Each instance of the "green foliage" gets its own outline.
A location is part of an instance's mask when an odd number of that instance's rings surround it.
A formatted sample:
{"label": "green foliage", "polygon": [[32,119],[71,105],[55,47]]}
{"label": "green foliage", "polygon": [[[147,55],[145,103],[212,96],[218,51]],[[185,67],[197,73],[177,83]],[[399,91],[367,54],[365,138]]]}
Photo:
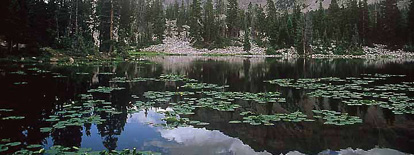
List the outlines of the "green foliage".
{"label": "green foliage", "polygon": [[251,48],[249,36],[250,32],[247,27],[247,26],[246,24],[244,36],[243,50],[246,51],[250,51]]}
{"label": "green foliage", "polygon": [[228,1],[227,10],[226,23],[228,28],[227,32],[228,32],[227,36],[230,37],[237,37],[240,29],[239,19],[239,11],[238,4],[237,0],[230,0]]}
{"label": "green foliage", "polygon": [[190,20],[190,35],[192,38],[192,42],[198,46],[198,44],[201,44],[201,38],[202,40],[201,32],[202,34],[201,20],[202,22],[201,12],[202,8],[201,7],[201,2],[198,0],[193,0],[192,5],[191,3]]}
{"label": "green foliage", "polygon": [[[248,28],[250,36],[260,47],[271,46],[276,49],[294,46],[301,55],[309,51],[310,44],[314,41],[321,41],[327,44],[334,41],[348,45],[343,48],[353,48],[353,46],[370,45],[374,43],[385,44],[392,48],[404,48],[409,50],[414,41],[414,6],[411,2],[408,7],[397,8],[397,0],[387,0],[368,4],[367,0],[360,1],[354,0],[343,2],[332,0],[328,9],[323,9],[321,0],[317,10],[309,10],[304,6],[293,1],[279,1],[267,0],[264,6],[249,4],[246,10],[239,9],[238,0],[230,0],[226,3],[222,0],[208,0],[203,3],[199,0],[194,0],[186,5],[184,0],[178,1],[165,6],[161,0],[79,0],[62,1],[58,0],[42,1],[23,1],[9,0],[1,3],[0,34],[8,47],[1,49],[9,54],[22,49],[17,48],[19,44],[26,44],[25,53],[36,51],[43,47],[49,47],[60,50],[65,50],[72,55],[82,56],[102,52],[118,52],[122,54],[131,47],[141,48],[156,44],[163,43],[166,19],[177,20],[177,27],[180,34],[183,30],[183,25],[190,25],[190,36],[195,47],[200,48],[220,48],[234,44],[228,39],[235,39],[248,40],[240,37],[239,31]],[[244,44],[248,50],[247,43]]]}
{"label": "green foliage", "polygon": [[414,52],[414,43],[409,43],[411,44],[408,44],[404,46],[404,50],[412,52]]}
{"label": "green foliage", "polygon": [[266,54],[269,55],[278,55],[281,53],[277,53],[275,49],[272,47],[268,47],[266,50]]}
{"label": "green foliage", "polygon": [[[407,26],[408,30],[408,37],[409,35],[408,39],[412,47],[414,43],[414,2],[411,0],[411,3],[409,7],[408,16],[408,22]],[[413,48],[408,48],[412,50],[409,51],[414,51]]]}

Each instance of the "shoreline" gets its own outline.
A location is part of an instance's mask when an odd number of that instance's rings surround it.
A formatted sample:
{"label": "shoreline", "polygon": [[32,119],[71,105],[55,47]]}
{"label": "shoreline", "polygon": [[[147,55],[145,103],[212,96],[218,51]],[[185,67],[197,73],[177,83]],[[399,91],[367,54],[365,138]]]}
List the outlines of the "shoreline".
{"label": "shoreline", "polygon": [[186,39],[180,39],[176,37],[168,37],[164,39],[162,44],[153,45],[146,48],[140,49],[131,55],[140,55],[140,51],[144,51],[143,53],[149,53],[145,51],[150,51],[151,51],[152,55],[171,55],[194,56],[231,56],[264,57],[294,58],[304,57],[309,58],[345,58],[349,59],[360,58],[364,59],[387,58],[414,58],[414,52],[409,52],[401,50],[391,50],[387,49],[385,45],[378,44],[374,44],[374,47],[362,46],[362,53],[357,55],[348,54],[342,55],[335,54],[331,51],[325,51],[329,54],[316,53],[309,55],[299,55],[294,47],[279,49],[274,52],[277,53],[272,55],[266,54],[266,48],[259,47],[255,44],[251,42],[251,50],[247,51],[243,51],[243,47],[235,46],[229,46],[225,48],[215,49],[210,50],[205,48],[199,49],[192,47],[190,42]]}

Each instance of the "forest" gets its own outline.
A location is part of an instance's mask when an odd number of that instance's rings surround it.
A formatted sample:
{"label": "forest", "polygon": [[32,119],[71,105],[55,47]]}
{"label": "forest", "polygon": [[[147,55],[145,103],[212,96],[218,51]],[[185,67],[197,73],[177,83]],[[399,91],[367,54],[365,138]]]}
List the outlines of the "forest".
{"label": "forest", "polygon": [[398,5],[398,0],[386,0],[370,3],[366,0],[332,0],[328,8],[324,8],[321,1],[315,1],[320,4],[318,9],[310,9],[305,1],[293,0],[267,0],[265,5],[254,4],[250,3],[247,7],[240,7],[237,0],[205,0],[185,0],[168,3],[161,0],[19,0],[2,0],[0,6],[0,27],[1,55],[36,55],[46,48],[69,52],[74,55],[82,55],[104,53],[122,54],[129,50],[138,50],[151,45],[162,43],[166,35],[166,21],[176,21],[179,34],[188,26],[192,46],[199,48],[223,48],[230,45],[243,46],[243,50],[250,50],[251,42],[267,49],[265,53],[269,54],[278,49],[295,47],[299,54],[320,53],[329,48],[336,54],[342,54],[351,52],[358,53],[362,46],[371,46],[375,44],[383,44],[392,49],[414,50],[414,7],[411,0],[403,5]]}

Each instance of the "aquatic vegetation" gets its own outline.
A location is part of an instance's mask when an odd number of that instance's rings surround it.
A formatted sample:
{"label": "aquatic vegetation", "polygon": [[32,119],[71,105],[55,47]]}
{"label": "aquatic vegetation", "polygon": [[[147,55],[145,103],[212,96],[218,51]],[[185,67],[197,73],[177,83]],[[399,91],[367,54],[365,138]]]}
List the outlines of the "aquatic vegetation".
{"label": "aquatic vegetation", "polygon": [[242,121],[229,121],[230,124],[238,124],[242,123]]}
{"label": "aquatic vegetation", "polygon": [[77,72],[76,75],[89,75],[91,73],[83,72]]}
{"label": "aquatic vegetation", "polygon": [[146,91],[148,92],[145,92],[143,96],[149,99],[153,100],[157,102],[166,102],[170,100],[172,99],[170,98],[176,94],[177,93],[168,91],[162,92],[150,91]]}
{"label": "aquatic vegetation", "polygon": [[148,151],[138,151],[138,150],[134,148],[134,149],[114,150],[109,150],[111,151],[106,150],[100,151],[90,151],[93,149],[87,148],[81,148],[74,146],[70,147],[66,147],[58,145],[55,145],[50,148],[51,149],[45,150],[44,149],[44,153],[53,155],[66,154],[87,154],[106,155],[160,155],[160,153]]}
{"label": "aquatic vegetation", "polygon": [[373,100],[356,100],[352,99],[348,101],[343,101],[343,103],[345,103],[350,106],[354,106],[369,105],[367,106],[372,105],[377,105],[386,104],[386,102]]}
{"label": "aquatic vegetation", "polygon": [[161,120],[165,121],[165,124],[157,124],[157,126],[162,126],[168,129],[171,129],[179,127],[185,127],[189,126],[190,122],[191,121],[187,118],[178,118],[175,116],[168,116],[166,117]]}
{"label": "aquatic vegetation", "polygon": [[37,71],[41,69],[35,67],[33,68],[29,68],[26,70],[33,71]]}
{"label": "aquatic vegetation", "polygon": [[26,118],[23,116],[6,116],[8,117],[3,117],[2,120],[18,120]]}
{"label": "aquatic vegetation", "polygon": [[112,79],[108,82],[115,83],[133,83],[140,82],[151,81],[155,81],[158,79],[152,78],[145,78],[141,77],[130,79],[125,78],[127,77],[116,77]]}
{"label": "aquatic vegetation", "polygon": [[177,81],[192,82],[197,82],[197,80],[193,79],[189,79],[185,77],[187,76],[183,75],[169,74],[161,74],[159,77],[160,80],[163,81],[170,81],[174,82]]}
{"label": "aquatic vegetation", "polygon": [[95,93],[93,92],[100,93],[110,93],[115,90],[122,90],[126,88],[118,87],[115,88],[111,87],[99,86],[98,88],[94,89],[90,89],[86,92],[91,93]]}
{"label": "aquatic vegetation", "polygon": [[59,74],[58,75],[54,75],[53,78],[65,78],[68,77],[60,74]]}
{"label": "aquatic vegetation", "polygon": [[63,110],[59,111],[54,115],[50,115],[49,118],[45,119],[44,121],[52,123],[53,125],[40,128],[40,131],[44,133],[52,132],[57,129],[62,129],[71,126],[82,126],[86,123],[97,124],[101,124],[106,120],[101,118],[101,117],[97,112],[101,112],[113,115],[121,114],[122,112],[116,110],[110,106],[112,102],[107,102],[103,100],[88,100],[81,102],[76,102],[62,105]]}
{"label": "aquatic vegetation", "polygon": [[382,74],[376,73],[374,74],[360,74],[363,76],[375,77],[382,78],[397,77],[404,77],[407,75],[398,75],[386,74]]}
{"label": "aquatic vegetation", "polygon": [[220,86],[216,84],[200,83],[187,83],[184,85],[180,87],[185,88],[200,90],[205,89],[223,89],[229,86],[225,85],[226,86]]}
{"label": "aquatic vegetation", "polygon": [[334,111],[326,110],[312,110],[315,115],[314,114],[314,118],[321,118],[326,121],[323,123],[325,124],[332,125],[336,125],[340,126],[345,125],[350,125],[358,123],[362,123],[362,119],[356,116],[350,116],[346,113],[342,113]]}
{"label": "aquatic vegetation", "polygon": [[29,83],[27,82],[16,82],[12,84],[16,85],[27,85]]}
{"label": "aquatic vegetation", "polygon": [[10,72],[10,74],[24,75],[26,75],[28,74],[23,71],[17,71],[15,72]]}
{"label": "aquatic vegetation", "polygon": [[[209,118],[210,113],[226,117],[224,123],[235,124],[231,127],[241,126],[256,129],[263,128],[258,126],[274,126],[299,127],[306,126],[312,122],[312,126],[319,127],[329,125],[354,125],[364,122],[358,116],[365,115],[352,116],[346,113],[327,110],[314,110],[312,115],[308,116],[297,109],[302,109],[301,101],[297,102],[296,97],[300,94],[300,99],[310,97],[310,102],[314,102],[316,108],[325,107],[317,104],[327,104],[334,109],[342,107],[338,109],[352,110],[356,108],[365,110],[369,106],[380,107],[395,114],[414,114],[414,101],[411,93],[414,89],[414,82],[393,83],[395,78],[403,77],[403,75],[362,75],[358,77],[347,77],[341,78],[337,77],[269,80],[264,82],[277,85],[261,85],[256,88],[244,87],[231,87],[217,84],[199,82],[179,74],[162,74],[156,78],[151,76],[172,71],[164,70],[147,74],[149,67],[133,66],[143,70],[124,76],[119,75],[132,69],[117,70],[112,73],[107,72],[99,73],[101,75],[114,75],[112,76],[98,76],[98,83],[89,81],[97,77],[78,76],[57,73],[44,74],[43,67],[38,66],[26,72],[34,76],[50,78],[63,78],[68,75],[68,79],[59,79],[58,81],[66,80],[73,81],[75,77],[87,80],[95,86],[82,94],[77,95],[68,102],[61,101],[68,98],[56,98],[56,103],[50,115],[38,120],[42,123],[39,131],[47,135],[53,135],[72,129],[90,125],[101,127],[119,119],[111,120],[113,118],[120,117],[124,120],[134,117],[145,115],[157,120],[149,120],[148,125],[170,129],[181,127],[202,127],[210,124],[214,127],[224,122],[215,122],[216,117]],[[43,149],[43,144],[29,144],[25,142],[17,143],[15,139],[3,139],[0,143],[0,152],[23,148],[14,154],[28,154],[32,153],[49,154],[138,154],[153,153],[134,150],[106,151],[92,151],[86,148],[55,146],[50,149]],[[0,109],[1,120],[25,119],[24,117],[12,116],[14,109]],[[99,70],[111,71],[108,67],[114,64],[94,63],[100,66]],[[91,70],[77,69],[76,75],[88,75],[92,74]],[[107,94],[102,94],[125,89],[129,89],[119,93]],[[28,77],[20,77],[19,81],[29,80]],[[67,73],[66,69],[58,71],[62,73]],[[26,74],[23,70],[15,74]],[[275,113],[275,111],[283,111],[286,113]],[[15,84],[26,84],[23,82],[16,82]],[[191,75],[191,71],[183,73]],[[249,90],[253,92],[245,92],[241,90]],[[290,97],[287,102],[285,97]],[[14,123],[18,121],[6,121]],[[52,67],[52,71],[56,70]],[[233,86],[234,82],[230,82]]]}
{"label": "aquatic vegetation", "polygon": [[[337,99],[341,99],[343,103],[349,106],[379,106],[382,108],[390,109],[395,114],[414,114],[413,100],[404,93],[398,93],[402,91],[407,92],[414,92],[413,82],[391,83],[382,83],[378,86],[377,81],[382,80],[386,80],[389,78],[396,78],[405,77],[405,75],[377,74],[360,74],[364,77],[347,77],[344,79],[330,77],[328,78],[300,79],[296,80],[290,79],[280,79],[264,81],[273,84],[277,84],[283,87],[292,87],[298,89],[306,89],[313,90],[306,94],[311,97],[317,97]],[[387,100],[389,101],[382,101]]]}
{"label": "aquatic vegetation", "polygon": [[15,111],[13,109],[0,109],[0,112],[8,112]]}
{"label": "aquatic vegetation", "polygon": [[259,103],[273,103],[277,102],[279,103],[286,102],[285,98],[279,98],[281,94],[278,92],[267,92],[263,93],[237,92],[228,92],[210,91],[203,91],[202,93],[206,95],[211,96],[215,99],[225,100],[230,101],[238,100],[255,101]]}
{"label": "aquatic vegetation", "polygon": [[281,102],[285,102],[285,99],[283,98],[277,98],[281,95],[280,94],[279,92],[274,92],[256,93],[251,93],[248,92],[244,93],[243,97],[240,98],[243,100],[247,100],[247,101],[251,100],[255,101],[259,103],[270,103]]}
{"label": "aquatic vegetation", "polygon": [[91,94],[81,94],[79,95],[81,98],[81,100],[92,100],[93,99],[93,95]]}
{"label": "aquatic vegetation", "polygon": [[263,114],[257,115],[252,115],[243,117],[243,123],[248,123],[252,125],[262,125],[260,124],[267,125],[274,125],[273,121],[274,122],[282,121],[285,122],[298,122],[307,121],[305,122],[315,121],[306,117],[308,116],[299,111],[291,113],[283,114],[280,113],[272,115],[261,115]]}
{"label": "aquatic vegetation", "polygon": [[102,72],[97,74],[104,75],[114,75],[116,73],[110,72]]}

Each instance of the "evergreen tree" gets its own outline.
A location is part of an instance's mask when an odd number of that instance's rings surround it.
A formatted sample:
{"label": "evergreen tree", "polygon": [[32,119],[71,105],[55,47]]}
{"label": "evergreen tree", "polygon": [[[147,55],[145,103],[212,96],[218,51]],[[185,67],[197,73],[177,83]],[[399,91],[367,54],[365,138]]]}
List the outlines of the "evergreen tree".
{"label": "evergreen tree", "polygon": [[202,41],[201,32],[202,28],[201,21],[201,4],[199,0],[193,0],[192,5],[191,3],[190,21],[190,35],[192,38],[192,42],[195,43],[199,43],[199,41]]}
{"label": "evergreen tree", "polygon": [[212,0],[207,0],[204,6],[204,18],[203,23],[204,29],[203,38],[205,43],[211,43],[212,41],[215,37],[214,31],[216,31],[215,28],[214,15],[213,8],[213,4]]}
{"label": "evergreen tree", "polygon": [[227,11],[226,22],[228,30],[227,31],[228,34],[226,35],[229,37],[238,37],[239,33],[239,13],[238,4],[237,0],[229,0],[228,3],[227,7]]}
{"label": "evergreen tree", "polygon": [[326,30],[327,30],[327,34],[329,39],[338,41],[340,37],[340,31],[339,29],[341,16],[340,15],[340,10],[337,0],[331,0],[331,4],[329,6],[328,10],[327,25],[329,25]]}
{"label": "evergreen tree", "polygon": [[157,42],[160,43],[161,43],[164,38],[165,24],[166,23],[165,18],[164,10],[163,5],[161,0],[155,0],[152,8],[153,22],[154,35],[157,37]]}
{"label": "evergreen tree", "polygon": [[398,27],[398,23],[401,19],[400,11],[399,10],[397,6],[397,1],[395,0],[386,0],[381,3],[381,8],[382,10],[380,22],[380,27],[383,33],[382,34],[382,38],[381,42],[387,44],[391,46],[397,45],[399,43],[400,39],[397,34]]}
{"label": "evergreen tree", "polygon": [[174,5],[172,10],[173,14],[173,19],[177,19],[178,18],[180,9],[178,0],[175,0]]}
{"label": "evergreen tree", "polygon": [[226,33],[226,20],[225,16],[226,12],[226,6],[224,2],[224,0],[216,0],[215,8],[216,24],[215,24],[217,27],[217,34],[215,40],[216,40],[216,44],[222,44],[224,37],[225,39]]}
{"label": "evergreen tree", "polygon": [[181,5],[181,7],[179,9],[179,14],[177,20],[177,25],[179,35],[178,33],[179,36],[183,30],[183,27],[181,26],[186,25],[187,21],[187,13],[186,8],[184,2],[184,0],[182,0]]}
{"label": "evergreen tree", "polygon": [[304,43],[304,20],[299,6],[295,6],[293,15],[295,19],[295,39],[294,44],[296,49],[299,54],[305,54]]}
{"label": "evergreen tree", "polygon": [[114,15],[115,10],[114,1],[112,0],[99,0],[97,4],[97,12],[99,23],[99,43],[100,43],[99,47],[99,51],[104,52],[112,52],[115,40],[114,42],[114,34],[115,18],[114,20],[115,13]]}
{"label": "evergreen tree", "polygon": [[130,42],[129,37],[131,34],[131,25],[132,21],[131,16],[132,18],[132,13],[131,8],[132,4],[130,0],[122,0],[121,3],[120,21],[119,26],[119,40],[121,44],[121,46],[124,46],[129,45]]}
{"label": "evergreen tree", "polygon": [[315,14],[313,19],[315,27],[315,33],[314,31],[315,37],[316,37],[324,42],[328,40],[323,39],[326,31],[326,21],[325,10],[322,5],[322,2],[319,2],[319,7]]}
{"label": "evergreen tree", "polygon": [[265,33],[267,28],[266,23],[267,23],[266,20],[266,16],[262,7],[259,7],[257,4],[256,7],[257,5],[256,10],[256,15],[257,17],[256,24],[255,24],[257,28],[258,33],[260,37],[258,38],[262,39],[261,38],[264,34]]}
{"label": "evergreen tree", "polygon": [[358,23],[359,37],[362,43],[363,44],[367,44],[367,40],[369,32],[369,18],[368,5],[367,0],[363,0],[365,1],[360,2],[359,7],[360,11],[359,12],[359,19]]}
{"label": "evergreen tree", "polygon": [[[247,20],[243,20],[245,21],[244,32],[244,37],[243,50],[246,51],[250,51],[251,47],[250,43],[249,34],[250,34],[248,24],[248,20],[246,19]],[[246,18],[248,18],[247,15]]]}
{"label": "evergreen tree", "polygon": [[411,2],[409,7],[408,16],[408,29],[409,41],[412,45],[413,47],[414,45],[414,0],[409,1]]}
{"label": "evergreen tree", "polygon": [[267,26],[266,29],[266,33],[269,38],[269,41],[270,45],[277,49],[278,47],[277,43],[278,41],[279,24],[277,22],[277,12],[273,0],[267,0],[267,13],[266,22]]}

